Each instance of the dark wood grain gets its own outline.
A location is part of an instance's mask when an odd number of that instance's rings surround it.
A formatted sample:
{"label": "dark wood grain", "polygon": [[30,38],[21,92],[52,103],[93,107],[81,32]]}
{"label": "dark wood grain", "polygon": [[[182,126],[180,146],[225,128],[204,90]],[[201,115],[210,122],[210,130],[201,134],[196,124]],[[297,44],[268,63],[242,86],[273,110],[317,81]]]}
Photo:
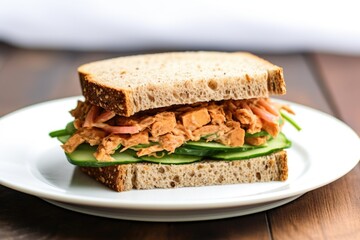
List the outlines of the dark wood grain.
{"label": "dark wood grain", "polygon": [[360,109],[359,105],[360,101],[360,57],[350,56],[343,56],[327,54],[316,54],[312,57],[316,66],[319,74],[327,91],[328,97],[332,103],[338,117],[348,124],[360,135]]}
{"label": "dark wood grain", "polygon": [[108,53],[103,53],[95,52],[93,53],[83,53],[71,54],[73,55],[70,62],[64,62],[61,64],[66,66],[66,69],[63,68],[61,81],[56,81],[56,86],[52,89],[51,96],[56,99],[65,97],[81,95],[81,90],[77,71],[77,67],[85,63],[91,62],[124,54]]}
{"label": "dark wood grain", "polygon": [[280,98],[312,107],[331,114],[332,111],[329,105],[323,95],[322,89],[317,82],[316,78],[309,66],[308,62],[304,55],[297,54],[295,55],[264,55],[263,57],[280,66],[283,68],[287,89],[287,94],[280,97]]}
{"label": "dark wood grain", "polygon": [[7,57],[3,64],[0,74],[1,93],[0,98],[0,104],[1,114],[4,114],[19,108],[29,105],[47,100],[51,98],[52,90],[56,84],[62,80],[63,72],[71,66],[71,55],[61,52],[57,53],[45,51],[18,50],[14,49]]}
{"label": "dark wood grain", "polygon": [[[1,44],[0,42],[0,72],[3,67],[9,53],[11,51],[9,47]],[[0,80],[1,82],[1,78]]]}
{"label": "dark wood grain", "polygon": [[279,208],[269,211],[272,232],[275,239],[289,239],[293,236],[297,236],[300,239],[359,239],[360,235],[360,207],[359,188],[358,184],[360,171],[358,166],[355,169],[342,178],[331,184],[306,194],[296,201]]}
{"label": "dark wood grain", "polygon": [[[306,194],[295,202],[286,205],[282,207],[269,211],[269,215],[272,232],[274,239],[289,239],[296,235],[300,239],[360,239],[360,189],[359,185],[360,179],[360,168],[359,163],[353,170],[344,177],[326,186]],[[313,66],[313,71],[320,71],[313,74],[318,77],[317,82],[322,88],[322,94],[312,97],[310,106],[316,107],[316,102],[320,96],[323,102],[327,103],[328,107],[324,108],[320,106],[320,110],[325,110],[335,104],[336,108],[332,106],[332,113],[337,117],[341,119],[351,118],[357,111],[353,112],[345,111],[340,115],[336,115],[339,111],[350,106],[342,106],[347,103],[342,99],[343,93],[331,92],[331,96],[327,91],[333,89],[334,82],[338,79],[328,75],[329,72],[333,72],[335,76],[342,76],[341,72],[346,75],[345,71],[349,71],[349,67],[337,68],[335,63],[329,65],[327,56],[317,55],[315,57],[317,64],[322,66],[321,70]],[[350,77],[348,81],[341,82],[349,87],[352,83],[355,88],[356,86],[355,79]],[[358,98],[351,90],[344,94],[350,94],[346,98],[346,100]],[[307,84],[305,84],[298,91],[302,92],[306,91]],[[309,64],[313,58],[309,56]],[[355,61],[360,61],[356,57]],[[338,163],[341,164],[341,158]],[[342,66],[341,62],[338,66]],[[357,70],[354,70],[355,75]],[[339,57],[340,62],[342,58]],[[347,63],[351,65],[354,63]]]}
{"label": "dark wood grain", "polygon": [[[220,220],[178,223],[155,223],[130,221],[102,218],[69,211],[52,205],[38,198],[0,186],[0,239],[97,239],[101,238],[132,239],[288,239],[360,239],[360,208],[359,184],[360,172],[358,165],[352,172],[331,184],[306,194],[297,200],[279,208],[251,215]],[[26,50],[0,45],[0,116],[25,106],[48,100],[81,94],[76,68],[83,63],[119,55],[129,55],[129,53],[93,53]],[[281,98],[307,105],[337,116],[358,129],[360,121],[350,121],[359,116],[358,109],[354,112],[349,110],[349,101],[358,95],[351,96],[354,92],[350,85],[359,87],[359,76],[356,67],[346,71],[356,72],[349,75],[347,85],[349,97],[334,90],[345,87],[338,82],[334,83],[342,73],[330,73],[339,61],[344,61],[343,57],[328,55],[316,55],[290,54],[288,55],[263,55],[268,59],[283,67],[288,89],[287,95]],[[347,64],[356,66],[360,58],[346,58]]]}
{"label": "dark wood grain", "polygon": [[0,186],[0,239],[15,238],[20,237],[24,239],[98,239],[102,237],[108,239],[190,239],[239,239],[239,237],[246,236],[246,239],[269,239],[270,237],[266,222],[266,215],[261,213],[240,217],[221,220],[192,222],[184,223],[161,223],[139,222],[104,218],[87,215],[66,210],[52,205],[38,198],[11,190],[4,187]]}

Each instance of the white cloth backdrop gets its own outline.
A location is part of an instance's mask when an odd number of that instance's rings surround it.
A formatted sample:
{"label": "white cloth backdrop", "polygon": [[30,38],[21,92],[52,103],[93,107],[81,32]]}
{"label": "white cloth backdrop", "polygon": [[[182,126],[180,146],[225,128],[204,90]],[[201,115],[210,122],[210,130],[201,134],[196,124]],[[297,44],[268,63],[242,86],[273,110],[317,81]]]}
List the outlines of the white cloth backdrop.
{"label": "white cloth backdrop", "polygon": [[171,49],[175,48],[188,49],[246,50],[272,52],[303,51],[323,51],[350,54],[360,54],[360,9],[355,1],[291,1],[275,0],[267,1],[253,0],[249,1],[221,0],[142,0],[117,1],[113,0],[0,0],[0,40],[25,47],[90,50],[121,50],[125,51],[151,49]]}

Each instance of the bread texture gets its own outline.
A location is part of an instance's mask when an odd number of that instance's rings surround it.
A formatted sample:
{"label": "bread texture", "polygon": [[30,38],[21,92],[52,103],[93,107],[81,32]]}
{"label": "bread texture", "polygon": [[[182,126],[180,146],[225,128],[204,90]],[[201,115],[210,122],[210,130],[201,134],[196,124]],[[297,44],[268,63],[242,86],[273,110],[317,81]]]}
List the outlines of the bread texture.
{"label": "bread texture", "polygon": [[242,183],[264,182],[275,181],[286,181],[288,177],[287,152],[283,150],[269,155],[243,160],[226,161],[216,160],[205,160],[191,164],[177,165],[169,165],[149,163],[141,163],[118,165],[103,167],[81,167],[82,171],[93,178],[112,189],[119,192],[135,189],[171,188],[184,187],[193,187]]}
{"label": "bread texture", "polygon": [[282,68],[272,64],[267,61],[249,53],[243,52],[228,53],[224,52],[172,52],[165,53],[129,56],[94,62],[80,66],[78,69],[83,95],[90,103],[124,116],[130,116],[141,111],[174,105],[187,104],[202,102],[232,99],[245,99],[267,97],[272,94],[281,95],[287,93]]}

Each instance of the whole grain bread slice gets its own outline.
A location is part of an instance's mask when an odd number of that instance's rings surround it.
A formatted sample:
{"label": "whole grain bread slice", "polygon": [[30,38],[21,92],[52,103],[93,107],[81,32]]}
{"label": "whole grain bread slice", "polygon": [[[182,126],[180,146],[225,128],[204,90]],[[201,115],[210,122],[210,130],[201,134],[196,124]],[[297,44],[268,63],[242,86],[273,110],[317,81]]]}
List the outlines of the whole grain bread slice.
{"label": "whole grain bread slice", "polygon": [[174,188],[181,187],[192,187],[216,185],[243,183],[278,181],[285,181],[288,177],[287,152],[284,150],[264,156],[243,160],[227,161],[211,160],[205,160],[191,164],[177,165],[168,165],[149,163],[142,163],[118,165],[97,168],[87,167],[81,167],[81,170],[93,178],[114,190],[120,192],[135,189]]}
{"label": "whole grain bread slice", "polygon": [[286,90],[282,68],[249,53],[243,52],[228,53],[224,52],[173,52],[169,53],[152,54],[122,57],[85,64],[78,68],[83,95],[91,103],[124,116],[130,116],[140,111],[180,104],[184,104],[231,99],[244,99],[266,97],[272,94],[280,95],[285,94]]}

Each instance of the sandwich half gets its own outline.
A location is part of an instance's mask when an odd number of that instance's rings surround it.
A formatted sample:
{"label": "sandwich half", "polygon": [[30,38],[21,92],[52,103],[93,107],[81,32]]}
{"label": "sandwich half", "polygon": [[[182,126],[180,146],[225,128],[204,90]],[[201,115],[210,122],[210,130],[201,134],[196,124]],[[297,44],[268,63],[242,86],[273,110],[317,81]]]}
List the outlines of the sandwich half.
{"label": "sandwich half", "polygon": [[284,149],[290,147],[291,143],[281,131],[287,112],[293,114],[290,107],[269,99],[269,95],[284,95],[286,91],[282,68],[249,53],[239,52],[234,53],[216,52],[173,52],[122,57],[82,65],[78,69],[84,101],[78,101],[77,106],[70,112],[74,119],[64,129],[52,132],[49,136],[56,137],[63,143],[62,147],[69,162],[78,166],[83,172],[118,192],[136,189],[171,188],[274,181],[285,181],[288,177],[287,153]]}

